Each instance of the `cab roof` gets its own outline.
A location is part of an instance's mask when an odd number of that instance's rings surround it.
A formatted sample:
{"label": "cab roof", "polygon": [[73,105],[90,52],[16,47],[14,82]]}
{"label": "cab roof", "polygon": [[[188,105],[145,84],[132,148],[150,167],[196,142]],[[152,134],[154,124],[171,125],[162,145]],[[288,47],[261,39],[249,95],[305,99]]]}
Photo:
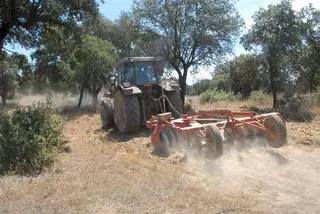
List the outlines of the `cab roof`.
{"label": "cab roof", "polygon": [[125,58],[124,58],[117,62],[114,67],[117,68],[122,64],[126,62],[136,62],[143,61],[145,62],[150,61],[148,62],[157,61],[163,61],[164,59],[165,58],[157,57],[127,57]]}

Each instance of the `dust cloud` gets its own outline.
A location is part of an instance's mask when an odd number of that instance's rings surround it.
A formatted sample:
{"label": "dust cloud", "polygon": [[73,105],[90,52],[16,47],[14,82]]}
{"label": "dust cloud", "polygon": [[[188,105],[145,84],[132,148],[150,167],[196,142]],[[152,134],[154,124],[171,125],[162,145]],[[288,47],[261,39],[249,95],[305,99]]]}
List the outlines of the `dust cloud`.
{"label": "dust cloud", "polygon": [[[26,106],[31,105],[34,103],[40,102],[44,102],[48,96],[49,97],[50,97],[53,103],[54,107],[59,108],[67,106],[75,106],[78,104],[79,96],[81,95],[68,94],[52,92],[48,92],[45,94],[37,94],[23,95],[18,99],[17,100],[17,104],[20,106]],[[91,95],[87,93],[84,93],[82,101],[82,106],[87,106],[92,105],[93,100]],[[98,95],[98,101],[101,97],[102,95],[100,92]]]}
{"label": "dust cloud", "polygon": [[[220,191],[251,198],[255,205],[255,211],[260,212],[270,211],[271,212],[300,213],[320,212],[320,206],[319,202],[320,194],[320,150],[317,148],[304,149],[306,148],[299,148],[289,144],[279,149],[275,149],[265,146],[256,146],[239,152],[232,148],[227,149],[221,159],[216,160],[205,164],[200,164],[198,160],[193,157],[190,158],[191,166],[193,171],[197,171],[197,178],[204,188],[210,191]],[[259,145],[256,141],[253,145]]]}

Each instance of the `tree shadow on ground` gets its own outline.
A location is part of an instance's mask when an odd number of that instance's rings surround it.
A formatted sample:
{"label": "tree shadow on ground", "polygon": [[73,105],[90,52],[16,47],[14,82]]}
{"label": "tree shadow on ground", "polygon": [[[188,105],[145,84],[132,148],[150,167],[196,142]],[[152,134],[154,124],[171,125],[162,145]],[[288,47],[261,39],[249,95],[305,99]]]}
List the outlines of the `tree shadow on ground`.
{"label": "tree shadow on ground", "polygon": [[68,121],[71,120],[76,119],[84,115],[92,116],[96,114],[97,113],[97,109],[91,106],[83,106],[79,108],[75,106],[65,106],[61,107],[58,107],[57,110],[58,114],[64,118],[64,119]]}
{"label": "tree shadow on ground", "polygon": [[125,143],[130,141],[136,138],[149,138],[151,135],[152,133],[153,132],[145,127],[141,127],[139,132],[134,134],[126,134],[120,133],[118,129],[115,127],[104,130],[102,130],[106,132],[107,140],[110,142],[121,143]]}

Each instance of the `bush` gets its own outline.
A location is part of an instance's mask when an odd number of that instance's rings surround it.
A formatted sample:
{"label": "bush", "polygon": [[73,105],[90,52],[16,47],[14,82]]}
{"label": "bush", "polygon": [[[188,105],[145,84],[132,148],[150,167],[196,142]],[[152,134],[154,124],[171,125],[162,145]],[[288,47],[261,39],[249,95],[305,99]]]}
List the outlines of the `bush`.
{"label": "bush", "polygon": [[18,108],[11,112],[2,110],[0,113],[0,174],[4,174],[8,172],[18,173],[21,174],[41,171],[45,167],[50,166],[53,162],[55,156],[63,142],[61,137],[62,125],[62,120],[53,110],[51,101],[48,99],[46,102],[34,104],[24,109]]}
{"label": "bush", "polygon": [[186,101],[184,107],[184,114],[191,114],[195,113],[195,110],[192,106],[192,99],[190,99]]}
{"label": "bush", "polygon": [[271,99],[273,98],[268,95],[269,94],[264,93],[261,91],[252,91],[249,99],[254,101],[257,102],[263,102],[270,99],[271,97]]}
{"label": "bush", "polygon": [[295,121],[304,122],[308,122],[312,121],[314,117],[311,112],[311,103],[309,103],[308,98],[307,96],[303,96],[298,94],[285,94],[279,101],[279,110],[283,113],[286,118]]}
{"label": "bush", "polygon": [[200,94],[200,102],[202,103],[218,101],[231,100],[239,99],[231,93],[229,92],[220,91],[215,89],[211,90],[208,90]]}

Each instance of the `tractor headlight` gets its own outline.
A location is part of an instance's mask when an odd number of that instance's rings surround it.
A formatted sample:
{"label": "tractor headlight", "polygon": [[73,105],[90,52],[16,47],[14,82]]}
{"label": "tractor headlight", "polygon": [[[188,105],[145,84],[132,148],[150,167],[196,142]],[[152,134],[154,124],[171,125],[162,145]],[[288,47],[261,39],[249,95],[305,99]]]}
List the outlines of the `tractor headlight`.
{"label": "tractor headlight", "polygon": [[123,87],[130,87],[130,82],[123,82]]}

